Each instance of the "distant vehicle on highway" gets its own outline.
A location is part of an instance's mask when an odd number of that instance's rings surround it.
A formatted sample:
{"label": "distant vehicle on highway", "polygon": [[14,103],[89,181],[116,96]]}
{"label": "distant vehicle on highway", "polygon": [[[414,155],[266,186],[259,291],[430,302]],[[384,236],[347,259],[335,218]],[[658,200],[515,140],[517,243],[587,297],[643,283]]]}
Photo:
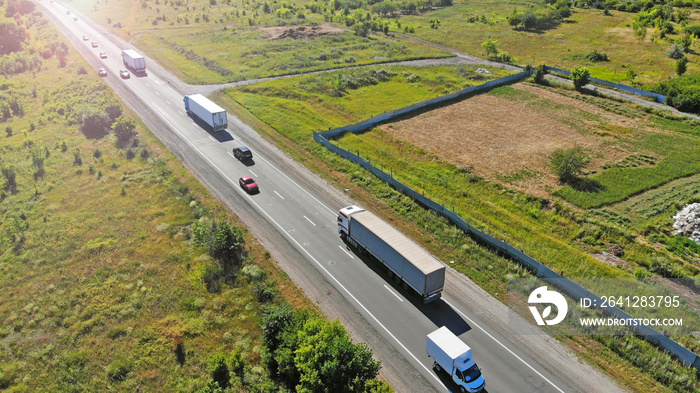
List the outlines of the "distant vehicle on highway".
{"label": "distant vehicle on highway", "polygon": [[224,131],[227,127],[227,116],[225,110],[207,98],[200,94],[184,95],[184,102],[187,113],[191,116],[193,115],[200,119],[207,124],[208,128],[214,131]]}
{"label": "distant vehicle on highway", "polygon": [[99,57],[102,59],[106,59],[107,57],[107,56],[106,52],[100,52]]}
{"label": "distant vehicle on highway", "polygon": [[124,79],[128,79],[130,78],[130,74],[128,70],[124,69],[121,69],[119,72],[121,78]]}
{"label": "distant vehicle on highway", "polygon": [[95,41],[93,41],[91,45],[92,45],[93,48],[97,48],[98,47],[98,43]]}
{"label": "distant vehicle on highway", "polygon": [[73,19],[74,21],[78,21],[78,17],[76,16],[74,16]]}
{"label": "distant vehicle on highway", "polygon": [[90,38],[86,35],[83,35],[83,41],[88,41],[89,39]]}
{"label": "distant vehicle on highway", "polygon": [[107,72],[105,68],[99,68],[98,71],[99,76],[105,77],[106,75],[107,77]]}
{"label": "distant vehicle on highway", "polygon": [[70,15],[70,10],[66,10],[66,14],[69,15]]}
{"label": "distant vehicle on highway", "polygon": [[243,189],[249,193],[254,193],[259,192],[259,188],[257,184],[251,177],[247,176],[244,176],[239,179],[239,184]]}
{"label": "distant vehicle on highway", "polygon": [[250,149],[245,146],[241,146],[233,149],[233,154],[235,158],[241,161],[250,160],[253,158],[252,151],[251,153]]}
{"label": "distant vehicle on highway", "polygon": [[129,49],[122,51],[122,56],[124,65],[135,73],[145,72],[146,69],[145,58],[134,50]]}

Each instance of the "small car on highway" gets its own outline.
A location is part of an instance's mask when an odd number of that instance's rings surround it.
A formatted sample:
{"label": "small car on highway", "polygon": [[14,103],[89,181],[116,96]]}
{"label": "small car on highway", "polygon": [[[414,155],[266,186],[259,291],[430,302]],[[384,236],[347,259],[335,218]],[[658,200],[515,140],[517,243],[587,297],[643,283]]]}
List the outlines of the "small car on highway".
{"label": "small car on highway", "polygon": [[105,68],[99,68],[98,71],[99,76],[103,77],[107,76],[107,72]]}
{"label": "small car on highway", "polygon": [[251,153],[250,149],[245,146],[241,146],[233,149],[233,154],[235,158],[241,161],[250,160],[253,158],[252,151]]}
{"label": "small car on highway", "polygon": [[257,184],[251,177],[247,176],[244,176],[239,179],[239,184],[246,192],[250,193],[254,193],[259,192],[259,188]]}
{"label": "small car on highway", "polygon": [[98,43],[95,41],[93,41],[91,45],[92,45],[93,48],[97,48],[98,47]]}
{"label": "small car on highway", "polygon": [[84,40],[82,41],[88,41],[89,39],[89,38],[87,35],[83,35],[82,39]]}
{"label": "small car on highway", "polygon": [[106,52],[101,52],[100,51],[99,56],[102,59],[106,59],[107,57],[107,56]]}
{"label": "small car on highway", "polygon": [[126,79],[130,78],[130,74],[128,70],[124,69],[121,69],[119,72],[120,76],[122,79]]}
{"label": "small car on highway", "polygon": [[78,17],[76,16],[74,16],[73,19],[74,21],[78,21]]}

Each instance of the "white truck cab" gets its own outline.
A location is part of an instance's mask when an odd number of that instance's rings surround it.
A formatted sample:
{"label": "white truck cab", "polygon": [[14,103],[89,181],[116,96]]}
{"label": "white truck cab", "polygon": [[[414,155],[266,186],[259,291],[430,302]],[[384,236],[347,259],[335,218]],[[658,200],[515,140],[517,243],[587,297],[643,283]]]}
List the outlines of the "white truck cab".
{"label": "white truck cab", "polygon": [[340,236],[344,239],[348,237],[349,233],[349,216],[355,213],[365,211],[357,206],[353,205],[340,210],[337,220],[338,226],[338,232]]}

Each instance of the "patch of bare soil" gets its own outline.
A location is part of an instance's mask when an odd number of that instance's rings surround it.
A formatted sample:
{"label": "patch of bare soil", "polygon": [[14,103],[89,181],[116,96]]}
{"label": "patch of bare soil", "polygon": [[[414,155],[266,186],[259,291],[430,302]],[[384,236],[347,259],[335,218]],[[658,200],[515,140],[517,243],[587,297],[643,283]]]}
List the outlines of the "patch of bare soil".
{"label": "patch of bare soil", "polygon": [[310,38],[323,35],[335,34],[339,34],[346,30],[338,28],[329,25],[311,26],[284,26],[261,28],[266,33],[268,38],[272,40],[287,38],[299,39]]}
{"label": "patch of bare soil", "polygon": [[[604,110],[593,105],[525,84],[515,84],[514,88],[535,94],[547,104],[535,106],[527,103],[489,94],[484,94],[398,122],[385,125],[381,128],[398,139],[407,141],[436,155],[446,161],[461,167],[470,168],[483,177],[495,181],[522,171],[527,171],[531,174],[521,180],[511,181],[509,185],[538,196],[549,197],[549,189],[558,188],[558,179],[550,172],[548,156],[557,149],[580,146],[592,153],[594,160],[586,170],[599,170],[603,163],[621,159],[629,154],[617,144],[610,144],[614,137],[600,135],[598,125],[603,124],[631,132],[636,124],[634,120]],[[575,113],[587,113],[589,117],[597,120],[588,120]],[[576,124],[576,128],[567,124]]]}

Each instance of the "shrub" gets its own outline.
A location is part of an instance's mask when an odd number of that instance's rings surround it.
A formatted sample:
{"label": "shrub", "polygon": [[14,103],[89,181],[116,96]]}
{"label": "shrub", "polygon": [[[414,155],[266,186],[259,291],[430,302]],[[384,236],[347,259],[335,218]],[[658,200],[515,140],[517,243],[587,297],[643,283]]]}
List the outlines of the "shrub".
{"label": "shrub", "polygon": [[540,65],[536,67],[535,68],[533,74],[533,81],[538,84],[541,84],[544,80],[544,78],[546,74],[545,66],[544,65]]}
{"label": "shrub", "polygon": [[598,51],[594,49],[592,52],[588,53],[585,57],[588,61],[593,62],[608,62],[609,60],[607,54]]}
{"label": "shrub", "polygon": [[225,356],[222,352],[218,352],[211,361],[209,366],[209,370],[211,374],[212,380],[218,384],[222,389],[226,389],[230,383],[230,375],[228,366],[226,360]]}
{"label": "shrub", "polygon": [[670,58],[675,59],[679,59],[683,57],[685,52],[681,46],[676,43],[674,43],[669,49],[666,53],[666,55]]}
{"label": "shrub", "polygon": [[576,179],[581,174],[583,169],[590,161],[588,155],[582,147],[577,146],[569,149],[559,149],[553,152],[550,156],[550,164],[554,173],[558,176],[561,181],[565,183]]}
{"label": "shrub", "polygon": [[685,55],[675,62],[675,66],[674,66],[676,74],[681,77],[687,70],[688,59]]}
{"label": "shrub", "polygon": [[590,72],[588,69],[581,67],[575,67],[571,72],[571,78],[573,83],[576,90],[580,90],[586,85],[590,82]]}
{"label": "shrub", "polygon": [[133,362],[130,360],[125,358],[121,358],[108,365],[106,370],[108,378],[113,381],[123,381],[126,377],[133,369]]}

